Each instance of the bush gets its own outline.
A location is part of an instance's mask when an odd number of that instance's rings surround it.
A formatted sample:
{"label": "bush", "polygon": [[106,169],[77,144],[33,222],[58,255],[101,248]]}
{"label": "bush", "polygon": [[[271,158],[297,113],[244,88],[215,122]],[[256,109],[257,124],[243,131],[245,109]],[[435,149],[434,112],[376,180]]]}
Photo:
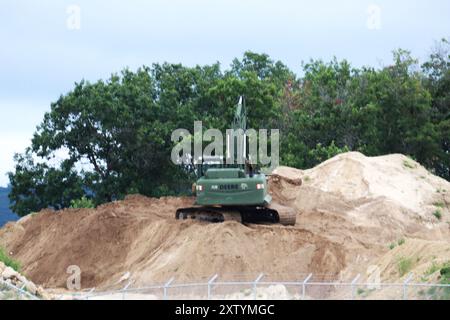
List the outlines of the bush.
{"label": "bush", "polygon": [[440,271],[440,275],[446,280],[450,280],[450,266],[446,266],[448,267],[443,267]]}
{"label": "bush", "polygon": [[336,145],[334,141],[332,141],[330,145],[326,146],[325,146],[320,143],[317,144],[315,149],[313,149],[309,150],[308,154],[308,158],[312,161],[313,161],[313,165],[316,165],[321,163],[339,154],[348,152],[351,150],[346,146],[345,146],[341,148]]}
{"label": "bush", "polygon": [[[438,265],[433,263],[433,267],[430,271],[436,272],[438,268],[439,269],[440,279],[439,283],[445,285],[449,285],[450,283],[450,261],[448,261],[440,265]],[[437,287],[433,287],[428,290],[429,298],[433,300],[449,300],[450,298],[450,287],[443,287],[439,288]]]}
{"label": "bush", "polygon": [[434,216],[439,220],[441,220],[442,216],[441,211],[439,210],[435,210],[433,213]]}
{"label": "bush", "polygon": [[434,260],[431,265],[427,270],[425,273],[427,275],[431,275],[433,274],[440,269],[440,265],[438,264],[437,264]]}
{"label": "bush", "polygon": [[10,267],[18,272],[20,271],[20,263],[17,261],[16,261],[10,257],[9,256],[5,251],[4,249],[0,247],[0,261],[4,263],[6,266]]}
{"label": "bush", "polygon": [[412,266],[412,260],[409,258],[403,258],[405,257],[398,259],[398,269],[400,276],[402,276],[409,272],[411,270]]}
{"label": "bush", "polygon": [[73,200],[71,201],[71,205],[70,207],[74,209],[80,209],[84,208],[89,209],[95,208],[95,205],[91,198],[89,199],[83,196],[81,199]]}
{"label": "bush", "polygon": [[443,202],[434,202],[433,205],[437,207],[442,209],[443,208],[445,207],[445,203]]}

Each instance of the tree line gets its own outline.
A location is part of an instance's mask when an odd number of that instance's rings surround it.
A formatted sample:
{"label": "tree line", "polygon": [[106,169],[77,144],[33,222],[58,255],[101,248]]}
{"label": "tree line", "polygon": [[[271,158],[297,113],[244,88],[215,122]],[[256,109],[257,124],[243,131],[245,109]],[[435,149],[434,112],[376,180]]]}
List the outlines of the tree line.
{"label": "tree line", "polygon": [[[302,75],[298,76],[280,61],[274,61],[268,55],[246,52],[241,59],[234,59],[229,69],[222,70],[220,64],[190,67],[166,63],[143,67],[134,72],[127,69],[106,79],[95,82],[81,81],[68,93],[60,96],[51,106],[33,136],[31,144],[24,153],[15,155],[15,170],[9,174],[12,190],[9,196],[12,210],[22,216],[49,207],[57,209],[68,207],[74,199],[90,199],[97,205],[135,193],[151,196],[186,194],[194,177],[171,163],[170,156],[172,147],[171,132],[179,127],[193,131],[193,121],[202,120],[204,127],[217,128],[224,132],[231,123],[237,96],[244,95],[249,109],[249,128],[280,128],[280,161],[284,165],[300,168],[309,168],[339,153],[352,150],[371,156],[393,153],[401,153],[411,156],[437,175],[450,181],[450,43],[445,39],[435,45],[427,61],[421,63],[405,50],[394,50],[392,63],[388,66],[355,68],[347,61],[334,59],[328,62],[313,60],[302,64]],[[62,161],[55,161],[61,153],[65,155]]]}

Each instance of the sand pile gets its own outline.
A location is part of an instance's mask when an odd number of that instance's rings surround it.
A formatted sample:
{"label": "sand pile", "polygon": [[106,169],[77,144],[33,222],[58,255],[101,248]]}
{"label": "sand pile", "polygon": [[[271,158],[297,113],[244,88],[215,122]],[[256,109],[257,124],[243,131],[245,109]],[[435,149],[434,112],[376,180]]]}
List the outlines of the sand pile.
{"label": "sand pile", "polygon": [[450,201],[450,183],[433,175],[413,160],[399,154],[377,157],[367,157],[355,151],[337,156],[312,169],[303,171],[284,167],[279,168],[274,172],[281,176],[295,177],[303,179],[303,186],[295,188],[283,181],[274,188],[275,197],[287,202],[299,211],[298,224],[317,233],[324,233],[329,236],[335,232],[335,236],[354,237],[359,234],[358,230],[362,230],[366,237],[374,236],[373,239],[359,239],[364,242],[384,244],[403,236],[417,237],[426,239],[449,240],[449,227],[446,222],[450,221],[449,209]]}
{"label": "sand pile", "polygon": [[132,195],[125,200],[103,205],[96,209],[45,211],[8,224],[0,230],[0,246],[6,247],[13,257],[22,263],[24,274],[37,283],[50,287],[64,287],[68,276],[67,269],[70,265],[78,265],[82,271],[82,288],[122,286],[130,280],[136,286],[165,281],[173,276],[179,281],[209,277],[214,274],[245,274],[256,275],[262,271],[272,278],[294,278],[298,275],[311,272],[344,278],[366,270],[369,265],[386,263],[378,259],[390,253],[389,244],[400,239],[420,239],[436,246],[436,251],[445,250],[450,240],[449,223],[450,183],[429,173],[417,163],[401,155],[368,158],[358,153],[346,153],[329,160],[314,168],[304,171],[280,166],[270,180],[270,190],[275,200],[292,207],[298,212],[297,223],[293,228],[276,225],[244,225],[233,222],[214,224],[192,221],[175,221],[174,216],[176,208],[190,206],[194,199],[169,197],[158,199]]}

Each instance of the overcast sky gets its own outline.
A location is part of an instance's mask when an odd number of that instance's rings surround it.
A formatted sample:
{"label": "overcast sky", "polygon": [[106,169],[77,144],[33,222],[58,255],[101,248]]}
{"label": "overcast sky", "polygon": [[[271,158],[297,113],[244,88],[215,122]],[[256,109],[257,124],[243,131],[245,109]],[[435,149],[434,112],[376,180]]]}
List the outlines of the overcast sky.
{"label": "overcast sky", "polygon": [[121,1],[1,0],[0,6],[0,186],[7,184],[6,172],[13,169],[13,152],[22,152],[29,143],[33,132],[52,102],[73,87],[73,83],[82,79],[94,81],[126,67],[134,69],[140,66],[165,61],[190,65],[220,62],[225,69],[234,57],[239,57],[247,50],[269,54],[272,58],[281,60],[299,74],[301,61],[311,58],[321,58],[327,60],[335,56],[339,59],[347,58],[354,66],[369,65],[377,67],[391,62],[391,50],[399,47],[411,50],[416,57],[424,59],[437,39],[450,36],[450,1],[444,0],[371,1],[359,0],[338,1],[226,0],[194,1],[181,0],[141,1],[137,0]]}

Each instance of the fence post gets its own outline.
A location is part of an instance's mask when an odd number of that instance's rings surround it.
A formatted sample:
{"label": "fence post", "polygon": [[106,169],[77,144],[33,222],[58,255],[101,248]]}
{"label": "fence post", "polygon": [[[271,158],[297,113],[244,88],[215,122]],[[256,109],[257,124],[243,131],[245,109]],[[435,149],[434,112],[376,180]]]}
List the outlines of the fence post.
{"label": "fence post", "polygon": [[126,291],[130,285],[131,285],[132,281],[129,281],[125,287],[121,290],[122,292],[122,300],[125,300],[125,297]]}
{"label": "fence post", "polygon": [[167,300],[167,291],[170,285],[174,280],[176,278],[172,277],[169,281],[168,280],[164,286],[164,295],[163,299],[166,300]]}
{"label": "fence post", "polygon": [[85,300],[89,300],[89,295],[93,293],[94,292],[96,288],[94,287],[89,291],[87,292]]}
{"label": "fence post", "polygon": [[410,273],[403,283],[403,300],[407,300],[408,299],[407,295],[407,291],[408,285],[411,280],[413,276],[413,273]]}
{"label": "fence post", "polygon": [[309,281],[313,274],[311,272],[304,280],[302,283],[302,300],[306,299],[305,298],[306,290],[306,285],[308,281]]}
{"label": "fence post", "polygon": [[359,279],[361,275],[362,274],[358,274],[353,280],[351,283],[351,295],[353,301],[355,298],[355,285]]}
{"label": "fence post", "polygon": [[257,298],[257,294],[256,290],[257,288],[257,284],[264,276],[264,275],[262,272],[255,280],[253,283],[253,290],[254,300],[258,299]]}
{"label": "fence post", "polygon": [[214,281],[218,278],[218,274],[215,274],[213,277],[212,276],[208,282],[208,288],[207,299],[210,300],[211,298],[211,288]]}

